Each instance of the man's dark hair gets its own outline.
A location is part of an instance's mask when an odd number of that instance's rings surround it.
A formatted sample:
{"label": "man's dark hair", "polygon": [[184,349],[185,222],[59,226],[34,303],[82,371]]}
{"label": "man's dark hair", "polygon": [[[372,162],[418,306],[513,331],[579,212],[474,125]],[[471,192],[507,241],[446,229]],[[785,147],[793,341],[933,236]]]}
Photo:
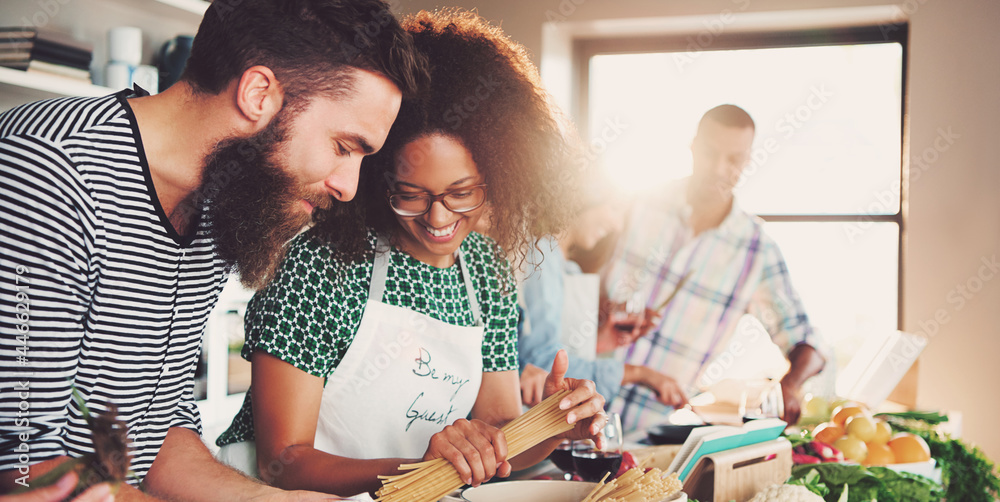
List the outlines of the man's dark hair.
{"label": "man's dark hair", "polygon": [[706,112],[701,119],[698,126],[699,132],[707,120],[711,120],[724,126],[728,127],[747,128],[755,129],[755,123],[749,114],[744,110],[736,105],[728,104],[724,104],[715,107]]}
{"label": "man's dark hair", "polygon": [[335,95],[352,90],[349,69],[358,68],[386,75],[406,96],[416,95],[428,80],[425,59],[414,49],[411,36],[402,28],[386,3],[380,0],[217,0],[209,6],[193,42],[191,54],[181,80],[190,84],[197,93],[218,94],[250,67],[261,65],[271,69],[282,87],[286,105],[299,106],[300,99],[320,94]]}

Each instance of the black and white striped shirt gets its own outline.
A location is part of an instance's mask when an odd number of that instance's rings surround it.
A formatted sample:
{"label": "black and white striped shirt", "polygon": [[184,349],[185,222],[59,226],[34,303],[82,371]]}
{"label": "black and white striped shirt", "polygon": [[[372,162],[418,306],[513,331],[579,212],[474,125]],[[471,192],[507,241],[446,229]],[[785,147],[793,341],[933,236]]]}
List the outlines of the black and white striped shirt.
{"label": "black and white striped shirt", "polygon": [[228,275],[214,252],[203,218],[189,238],[177,235],[157,200],[134,116],[126,100],[131,90],[100,98],[61,98],[22,105],[0,115],[0,470],[22,468],[61,455],[78,456],[93,451],[89,432],[70,391],[75,386],[91,410],[102,410],[106,402],[114,403],[128,426],[133,448],[132,468],[139,480],[144,478],[171,427],[184,427],[200,432],[200,418],[193,396],[194,376],[207,319]]}

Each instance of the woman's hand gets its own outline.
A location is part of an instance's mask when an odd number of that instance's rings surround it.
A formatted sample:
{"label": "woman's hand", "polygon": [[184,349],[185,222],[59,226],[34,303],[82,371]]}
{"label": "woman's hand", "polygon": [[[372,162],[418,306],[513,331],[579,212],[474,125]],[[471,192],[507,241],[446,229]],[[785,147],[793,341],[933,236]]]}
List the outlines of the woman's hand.
{"label": "woman's hand", "polygon": [[532,407],[540,403],[543,398],[546,380],[548,376],[548,372],[543,369],[529,363],[526,365],[519,378],[520,382],[521,396],[523,404],[527,406]]}
{"label": "woman's hand", "polygon": [[600,449],[603,445],[603,436],[602,431],[608,420],[607,415],[602,411],[605,401],[604,397],[597,393],[595,384],[589,380],[566,378],[564,376],[568,368],[568,357],[565,350],[559,350],[553,362],[552,368],[545,382],[544,396],[547,397],[561,390],[568,389],[573,391],[558,404],[561,410],[569,410],[567,417],[568,422],[576,425],[573,429],[559,436],[563,439],[591,439],[595,441]]}
{"label": "woman's hand", "polygon": [[512,469],[506,458],[508,453],[506,440],[502,431],[480,420],[460,419],[432,436],[423,460],[429,460],[437,458],[444,458],[452,464],[464,483],[477,486],[497,475],[501,477],[509,476]]}

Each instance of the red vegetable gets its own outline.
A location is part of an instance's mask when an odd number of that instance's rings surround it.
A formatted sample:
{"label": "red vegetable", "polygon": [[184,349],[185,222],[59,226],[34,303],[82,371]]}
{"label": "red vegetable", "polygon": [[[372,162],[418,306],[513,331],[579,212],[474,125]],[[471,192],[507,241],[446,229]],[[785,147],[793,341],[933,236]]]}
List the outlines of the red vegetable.
{"label": "red vegetable", "polygon": [[809,443],[810,450],[811,448],[816,456],[825,462],[842,462],[845,460],[842,452],[830,445],[817,441],[813,441]]}
{"label": "red vegetable", "polygon": [[616,478],[620,476],[630,469],[635,467],[638,465],[633,455],[629,452],[624,452],[622,462],[617,472],[614,476]]}
{"label": "red vegetable", "polygon": [[820,459],[814,456],[810,455],[797,453],[793,453],[792,457],[794,465],[809,464],[815,464],[822,463]]}

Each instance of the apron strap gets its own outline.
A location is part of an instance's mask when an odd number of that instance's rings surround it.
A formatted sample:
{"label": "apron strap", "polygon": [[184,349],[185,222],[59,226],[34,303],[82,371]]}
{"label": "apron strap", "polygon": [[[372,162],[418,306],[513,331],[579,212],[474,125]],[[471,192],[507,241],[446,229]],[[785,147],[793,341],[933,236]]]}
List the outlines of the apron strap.
{"label": "apron strap", "polygon": [[[369,290],[369,300],[381,302],[385,289],[385,283],[387,278],[391,252],[388,239],[385,235],[380,233],[377,238],[373,268]],[[476,292],[471,279],[471,268],[465,266],[463,258],[464,254],[460,248],[457,252],[456,259],[461,271],[473,317],[474,326],[483,326],[481,309]]]}
{"label": "apron strap", "polygon": [[471,279],[471,267],[467,267],[464,258],[464,254],[460,248],[458,252],[457,260],[460,265],[463,278],[469,300],[470,306],[473,316],[474,326],[483,326],[481,310],[477,295]]}
{"label": "apron strap", "polygon": [[369,300],[381,302],[385,290],[385,286],[391,254],[391,249],[387,237],[380,233],[377,237],[377,242],[375,250],[375,256],[369,290]]}

